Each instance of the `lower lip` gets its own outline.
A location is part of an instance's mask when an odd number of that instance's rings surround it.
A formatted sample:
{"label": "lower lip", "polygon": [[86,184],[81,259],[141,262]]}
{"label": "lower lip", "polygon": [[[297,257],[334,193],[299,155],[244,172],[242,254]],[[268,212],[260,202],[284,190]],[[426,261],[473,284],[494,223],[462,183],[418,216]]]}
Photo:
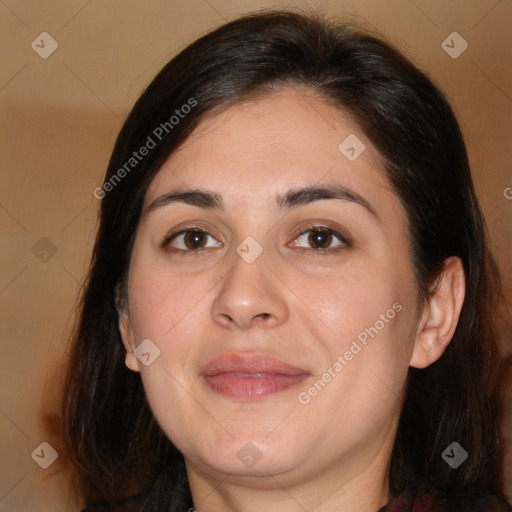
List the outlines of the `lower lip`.
{"label": "lower lip", "polygon": [[266,395],[286,390],[296,386],[300,384],[309,377],[309,374],[290,375],[280,374],[263,374],[260,376],[241,376],[235,373],[222,373],[210,376],[203,376],[206,382],[212,390],[219,394],[226,396],[249,400],[257,399]]}

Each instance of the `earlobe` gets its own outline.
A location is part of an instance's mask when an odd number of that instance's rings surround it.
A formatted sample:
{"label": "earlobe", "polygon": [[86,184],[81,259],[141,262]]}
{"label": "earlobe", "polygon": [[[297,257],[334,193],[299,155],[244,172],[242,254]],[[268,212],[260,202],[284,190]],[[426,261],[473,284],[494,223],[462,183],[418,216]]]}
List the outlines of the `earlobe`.
{"label": "earlobe", "polygon": [[457,257],[453,256],[445,260],[443,271],[436,282],[436,286],[432,295],[424,307],[421,319],[419,324],[410,366],[417,368],[425,368],[439,359],[450,342],[457,326],[465,295],[465,275],[462,261]]}
{"label": "earlobe", "polygon": [[128,368],[133,371],[136,372],[140,371],[139,362],[135,356],[133,352],[135,345],[133,338],[132,333],[129,316],[125,313],[119,312],[119,329],[124,347],[126,352],[125,357],[125,363]]}

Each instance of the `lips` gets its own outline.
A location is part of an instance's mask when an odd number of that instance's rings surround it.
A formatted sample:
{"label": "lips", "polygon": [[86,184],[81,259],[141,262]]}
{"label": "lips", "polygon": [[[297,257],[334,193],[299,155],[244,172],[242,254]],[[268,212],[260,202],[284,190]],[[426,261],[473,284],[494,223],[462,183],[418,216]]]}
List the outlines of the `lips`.
{"label": "lips", "polygon": [[311,375],[306,370],[298,368],[282,361],[265,355],[249,354],[226,354],[212,360],[202,368],[201,375],[212,390],[219,394],[232,397],[249,400],[260,398],[268,394],[284,391],[300,384]]}

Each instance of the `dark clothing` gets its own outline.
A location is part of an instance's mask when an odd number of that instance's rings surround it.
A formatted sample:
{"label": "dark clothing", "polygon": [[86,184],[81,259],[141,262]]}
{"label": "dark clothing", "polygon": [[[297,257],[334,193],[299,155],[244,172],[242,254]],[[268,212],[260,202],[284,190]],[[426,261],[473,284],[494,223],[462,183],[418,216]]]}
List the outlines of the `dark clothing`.
{"label": "dark clothing", "polygon": [[[468,491],[462,494],[448,498],[436,498],[433,493],[424,494],[420,496],[412,496],[404,494],[391,500],[388,504],[375,512],[512,512],[512,507],[496,497],[480,493],[476,491]],[[171,510],[178,512],[188,512],[190,507],[185,504],[179,508],[174,508],[170,505],[162,508],[154,507],[149,504],[154,501],[154,489],[149,495],[132,498],[116,505],[107,505],[103,504],[91,505],[81,512],[167,512]]]}
{"label": "dark clothing", "polygon": [[420,496],[411,497],[404,494],[399,497],[392,500],[385,506],[381,508],[378,512],[512,512],[512,507],[507,503],[502,501],[495,496],[484,494],[474,491],[467,491],[451,498],[438,498],[432,493],[424,494]]}

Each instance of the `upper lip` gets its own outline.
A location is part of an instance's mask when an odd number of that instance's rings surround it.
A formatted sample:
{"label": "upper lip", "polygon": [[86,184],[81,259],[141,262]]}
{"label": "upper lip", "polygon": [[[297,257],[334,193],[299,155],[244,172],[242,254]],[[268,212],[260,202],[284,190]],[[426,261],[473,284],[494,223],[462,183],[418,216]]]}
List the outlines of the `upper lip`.
{"label": "upper lip", "polygon": [[207,363],[201,370],[201,374],[205,376],[210,376],[225,373],[262,373],[280,375],[299,375],[308,373],[306,370],[298,368],[268,355],[256,354],[229,353],[216,357]]}

